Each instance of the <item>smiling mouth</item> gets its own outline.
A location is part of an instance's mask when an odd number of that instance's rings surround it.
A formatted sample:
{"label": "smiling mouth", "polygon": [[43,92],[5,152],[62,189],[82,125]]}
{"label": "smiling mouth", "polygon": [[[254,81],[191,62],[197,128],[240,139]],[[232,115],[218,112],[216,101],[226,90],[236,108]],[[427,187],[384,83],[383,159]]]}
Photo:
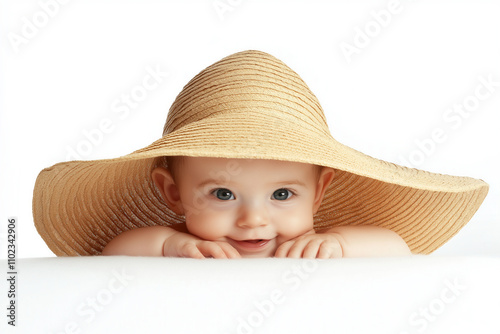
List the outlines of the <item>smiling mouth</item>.
{"label": "smiling mouth", "polygon": [[235,243],[240,247],[246,250],[253,251],[257,251],[261,250],[268,244],[271,239],[249,239],[245,240],[234,240]]}

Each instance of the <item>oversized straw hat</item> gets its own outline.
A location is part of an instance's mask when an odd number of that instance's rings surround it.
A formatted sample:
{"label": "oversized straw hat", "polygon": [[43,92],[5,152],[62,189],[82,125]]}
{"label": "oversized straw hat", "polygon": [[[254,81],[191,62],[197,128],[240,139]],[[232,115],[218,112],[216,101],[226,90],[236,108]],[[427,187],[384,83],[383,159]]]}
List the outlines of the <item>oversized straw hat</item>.
{"label": "oversized straw hat", "polygon": [[330,134],[323,111],[317,99],[300,77],[282,62],[269,54],[257,51],[244,51],[229,56],[204,69],[185,86],[171,106],[162,137],[150,145],[123,157],[107,160],[62,162],[44,170],[39,174],[34,188],[33,213],[36,228],[51,250],[57,255],[98,255],[111,239],[124,231],[151,225],[169,225],[182,222],[184,218],[173,213],[163,201],[150,176],[152,169],[164,160],[158,157],[171,156],[270,159],[308,163],[337,169],[336,176],[327,190],[322,204],[314,218],[314,226],[317,231],[340,225],[373,225],[385,227],[398,233],[406,242],[413,253],[428,254],[444,244],[466,224],[477,210],[488,192],[488,185],[482,180],[438,174],[404,167],[370,157],[336,141]]}

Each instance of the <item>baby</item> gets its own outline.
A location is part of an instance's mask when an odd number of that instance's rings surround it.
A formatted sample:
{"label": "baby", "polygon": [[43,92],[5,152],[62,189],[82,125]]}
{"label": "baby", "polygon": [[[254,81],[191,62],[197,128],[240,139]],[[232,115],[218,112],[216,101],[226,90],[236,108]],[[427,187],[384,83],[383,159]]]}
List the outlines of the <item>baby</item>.
{"label": "baby", "polygon": [[164,200],[175,213],[185,215],[186,223],[170,227],[158,226],[135,229],[122,233],[107,244],[101,254],[112,255],[168,256],[199,258],[281,257],[300,258],[338,258],[342,257],[408,255],[412,253],[399,235],[387,229],[374,226],[354,226],[334,227],[323,233],[316,233],[313,228],[313,216],[319,208],[326,190],[335,176],[334,169],[309,164],[274,160],[231,159],[196,157],[169,157],[168,162],[169,168],[159,167],[153,170],[152,177]]}

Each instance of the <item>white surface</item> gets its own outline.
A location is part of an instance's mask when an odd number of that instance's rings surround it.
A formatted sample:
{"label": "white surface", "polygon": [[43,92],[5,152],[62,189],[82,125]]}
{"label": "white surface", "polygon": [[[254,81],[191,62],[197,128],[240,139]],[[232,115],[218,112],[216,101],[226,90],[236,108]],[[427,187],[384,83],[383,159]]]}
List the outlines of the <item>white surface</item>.
{"label": "white surface", "polygon": [[[106,131],[81,157],[85,159],[111,158],[129,153],[150,143],[160,136],[169,106],[187,81],[206,66],[236,51],[258,49],[275,55],[300,74],[318,97],[326,113],[332,134],[338,140],[372,156],[397,163],[414,162],[420,168],[442,173],[471,176],[484,179],[491,185],[490,193],[480,210],[463,230],[437,253],[443,255],[500,255],[499,162],[500,87],[496,87],[466,118],[446,111],[474,95],[482,77],[500,81],[499,3],[492,1],[401,1],[384,25],[348,62],[341,50],[341,45],[359,40],[358,29],[376,29],[376,17],[393,8],[394,1],[235,1],[231,0],[173,1],[72,1],[56,6],[56,0],[2,1],[0,5],[0,169],[0,258],[5,258],[6,223],[9,216],[18,216],[18,258],[54,256],[34,229],[31,213],[31,200],[34,181],[40,169],[69,158],[69,152],[88,142],[85,132]],[[121,102],[123,94],[130,94],[139,88],[150,70],[170,73],[132,109]],[[418,153],[418,143],[427,142],[438,129],[442,130],[435,147],[427,146],[428,154]],[[11,41],[15,33],[22,38],[24,32],[27,42],[16,46]],[[221,17],[214,6],[221,3],[231,4]],[[40,26],[30,30],[29,23]]]}
{"label": "white surface", "polygon": [[[500,259],[471,257],[435,257],[415,256],[406,258],[319,260],[261,259],[225,260],[201,260],[170,258],[109,257],[23,259],[18,261],[18,326],[14,330],[1,321],[1,333],[260,333],[390,333],[399,334],[422,333],[498,333],[500,329],[498,318],[500,311]],[[6,281],[1,279],[0,290],[7,291]],[[0,267],[6,267],[5,261],[0,261]]]}

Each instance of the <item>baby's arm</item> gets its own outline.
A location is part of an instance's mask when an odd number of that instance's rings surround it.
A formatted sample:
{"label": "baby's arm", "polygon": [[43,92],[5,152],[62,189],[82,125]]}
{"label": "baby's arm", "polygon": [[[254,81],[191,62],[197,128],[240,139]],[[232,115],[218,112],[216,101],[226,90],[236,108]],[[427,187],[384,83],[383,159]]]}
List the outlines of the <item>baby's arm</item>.
{"label": "baby's arm", "polygon": [[203,240],[187,233],[177,231],[172,228],[164,226],[151,226],[130,230],[122,233],[110,241],[102,251],[102,255],[118,255],[141,256],[191,257],[192,258],[203,258],[207,257],[220,258],[239,258],[240,254],[230,244],[223,242],[209,241]]}
{"label": "baby's arm", "polygon": [[330,229],[323,233],[308,233],[286,242],[277,249],[275,257],[312,258],[365,257],[398,256],[411,255],[411,252],[405,242],[397,233],[385,228],[374,226],[338,226]]}

